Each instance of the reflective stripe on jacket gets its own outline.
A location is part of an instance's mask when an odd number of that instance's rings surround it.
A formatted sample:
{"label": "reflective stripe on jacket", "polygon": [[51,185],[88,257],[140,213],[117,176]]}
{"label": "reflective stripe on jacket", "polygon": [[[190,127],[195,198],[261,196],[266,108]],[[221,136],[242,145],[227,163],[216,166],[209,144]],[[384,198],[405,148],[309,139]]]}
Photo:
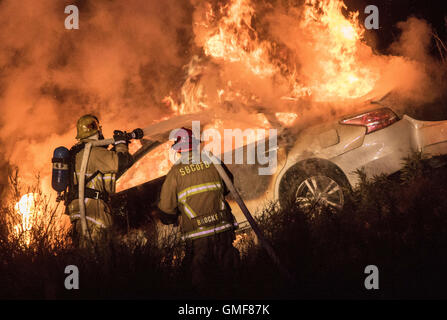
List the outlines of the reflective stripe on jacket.
{"label": "reflective stripe on jacket", "polygon": [[207,236],[234,228],[234,219],[224,199],[225,186],[213,164],[205,162],[195,163],[191,160],[187,165],[179,162],[174,165],[167,175],[160,194],[160,201],[158,206],[160,210],[167,214],[176,215],[178,209],[180,212],[180,225],[184,239],[193,239]]}
{"label": "reflective stripe on jacket", "polygon": [[[128,147],[124,144],[116,145],[116,150],[109,150],[103,147],[92,147],[86,170],[86,180],[90,178],[92,179],[86,183],[86,187],[102,192],[106,192],[110,194],[115,192],[116,180],[116,175],[118,171],[119,159],[118,152],[128,152]],[[85,198],[87,222],[102,228],[106,228],[112,226],[113,222],[109,205],[100,199],[95,199]],[[68,209],[71,221],[74,221],[80,218],[79,200],[75,199],[69,204]],[[76,154],[75,162],[74,183],[76,186],[78,184],[84,149]]]}

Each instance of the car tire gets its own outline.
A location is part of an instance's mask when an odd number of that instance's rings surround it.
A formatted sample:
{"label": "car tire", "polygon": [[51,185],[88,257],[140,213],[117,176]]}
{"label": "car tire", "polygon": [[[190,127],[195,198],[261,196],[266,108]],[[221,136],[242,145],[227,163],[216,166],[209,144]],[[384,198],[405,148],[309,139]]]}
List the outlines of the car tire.
{"label": "car tire", "polygon": [[288,170],[281,181],[279,189],[279,199],[281,207],[286,208],[290,208],[290,206],[296,206],[302,210],[307,212],[311,212],[313,216],[327,210],[334,212],[341,211],[343,207],[347,192],[350,192],[350,185],[345,175],[337,166],[326,160],[311,159],[297,164]]}

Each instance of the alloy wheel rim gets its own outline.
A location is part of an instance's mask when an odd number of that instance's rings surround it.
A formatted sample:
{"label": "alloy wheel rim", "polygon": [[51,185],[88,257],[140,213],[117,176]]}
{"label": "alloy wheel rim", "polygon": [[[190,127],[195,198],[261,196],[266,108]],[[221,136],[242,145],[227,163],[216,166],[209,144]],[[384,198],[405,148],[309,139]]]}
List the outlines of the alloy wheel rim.
{"label": "alloy wheel rim", "polygon": [[332,211],[339,211],[342,209],[344,202],[343,192],[341,186],[334,180],[326,176],[319,175],[317,176],[312,176],[305,179],[298,187],[295,196],[296,204],[302,209],[306,211],[310,210],[316,213],[320,214],[324,209],[328,209]]}

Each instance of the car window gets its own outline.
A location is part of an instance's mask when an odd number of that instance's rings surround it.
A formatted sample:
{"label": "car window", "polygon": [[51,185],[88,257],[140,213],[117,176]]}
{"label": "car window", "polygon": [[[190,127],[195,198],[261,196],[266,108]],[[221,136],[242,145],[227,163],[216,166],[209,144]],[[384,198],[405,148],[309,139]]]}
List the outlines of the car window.
{"label": "car window", "polygon": [[169,154],[172,143],[173,142],[167,141],[149,152],[138,161],[130,168],[118,179],[116,187],[116,192],[128,189],[152,180],[167,174],[172,165],[169,160]]}

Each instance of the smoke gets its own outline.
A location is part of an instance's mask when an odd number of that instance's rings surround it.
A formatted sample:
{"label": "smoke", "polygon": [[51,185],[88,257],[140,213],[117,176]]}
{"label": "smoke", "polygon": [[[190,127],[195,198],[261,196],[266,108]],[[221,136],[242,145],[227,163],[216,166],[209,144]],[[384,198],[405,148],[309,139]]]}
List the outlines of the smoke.
{"label": "smoke", "polygon": [[426,21],[418,19],[414,17],[410,17],[407,21],[398,23],[397,27],[402,31],[399,41],[392,44],[390,48],[391,52],[397,55],[404,56],[413,60],[421,62],[425,62],[432,59],[429,55],[429,47],[431,43],[431,35],[432,31],[431,28]]}
{"label": "smoke", "polygon": [[397,26],[401,31],[400,39],[390,46],[390,52],[397,57],[391,60],[385,77],[392,78],[393,74],[397,82],[395,86],[401,100],[402,105],[414,104],[419,105],[430,103],[439,99],[445,91],[446,87],[445,77],[446,75],[446,66],[436,60],[430,55],[430,51],[433,45],[432,30],[427,21],[413,17],[410,17],[407,21],[398,23]]}
{"label": "smoke", "polygon": [[191,9],[188,1],[170,0],[161,1],[129,0],[106,1],[102,0],[74,2],[80,8],[80,30],[68,30],[64,28],[65,13],[63,9],[74,1],[35,0],[2,0],[0,5],[0,103],[2,111],[0,115],[0,135],[1,153],[11,165],[19,166],[22,176],[32,176],[39,172],[48,175],[51,164],[52,150],[59,145],[70,147],[74,142],[76,120],[83,114],[91,112],[99,116],[106,136],[110,136],[114,129],[130,130],[137,126],[143,126],[173,112],[162,101],[163,97],[180,86],[183,81],[183,67],[190,59]]}

